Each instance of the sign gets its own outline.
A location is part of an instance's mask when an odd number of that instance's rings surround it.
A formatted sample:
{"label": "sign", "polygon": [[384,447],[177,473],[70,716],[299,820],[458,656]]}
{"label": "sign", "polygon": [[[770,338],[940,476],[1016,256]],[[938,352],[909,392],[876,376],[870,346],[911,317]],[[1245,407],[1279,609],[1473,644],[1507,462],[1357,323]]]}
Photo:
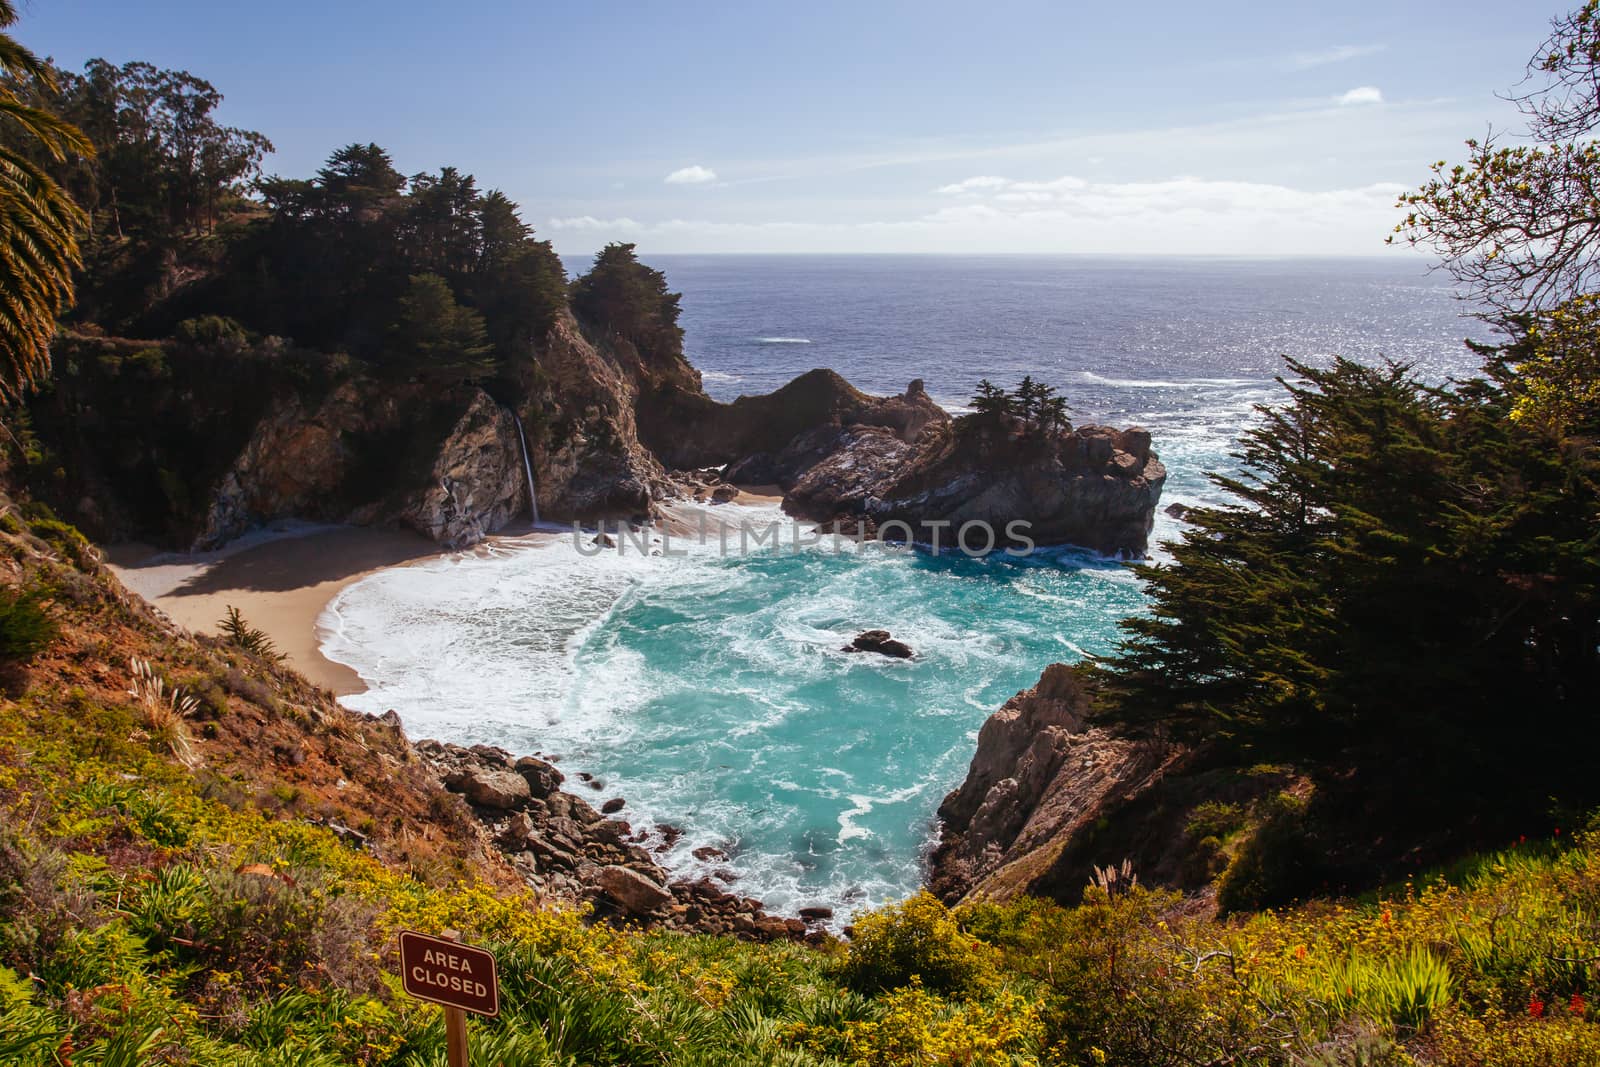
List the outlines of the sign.
{"label": "sign", "polygon": [[498,986],[494,956],[487,951],[448,940],[404,930],[400,935],[401,972],[404,991],[415,998],[485,1016],[498,1015]]}

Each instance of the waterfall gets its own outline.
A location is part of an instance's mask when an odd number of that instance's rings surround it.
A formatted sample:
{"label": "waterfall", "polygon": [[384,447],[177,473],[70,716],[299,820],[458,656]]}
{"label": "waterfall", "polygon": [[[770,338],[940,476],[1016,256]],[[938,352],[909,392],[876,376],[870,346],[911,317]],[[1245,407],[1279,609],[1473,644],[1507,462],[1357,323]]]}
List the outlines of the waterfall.
{"label": "waterfall", "polygon": [[540,520],[536,491],[536,486],[522,421],[513,408],[505,409],[511,414],[518,430],[526,474],[532,523],[537,526]]}

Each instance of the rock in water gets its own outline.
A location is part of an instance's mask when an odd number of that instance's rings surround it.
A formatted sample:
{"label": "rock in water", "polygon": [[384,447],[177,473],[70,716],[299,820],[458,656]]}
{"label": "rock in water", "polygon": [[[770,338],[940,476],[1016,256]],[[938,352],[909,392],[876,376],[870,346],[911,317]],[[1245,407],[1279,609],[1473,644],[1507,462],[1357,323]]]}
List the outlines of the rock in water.
{"label": "rock in water", "polygon": [[909,645],[892,637],[888,630],[875,629],[862,632],[855,637],[850,645],[843,648],[844,652],[871,652],[893,658],[908,659],[914,657],[914,652]]}
{"label": "rock in water", "polygon": [[647,877],[626,867],[613,865],[604,867],[599,872],[597,883],[601,891],[625,911],[634,915],[646,915],[673,901],[673,895],[661,885]]}

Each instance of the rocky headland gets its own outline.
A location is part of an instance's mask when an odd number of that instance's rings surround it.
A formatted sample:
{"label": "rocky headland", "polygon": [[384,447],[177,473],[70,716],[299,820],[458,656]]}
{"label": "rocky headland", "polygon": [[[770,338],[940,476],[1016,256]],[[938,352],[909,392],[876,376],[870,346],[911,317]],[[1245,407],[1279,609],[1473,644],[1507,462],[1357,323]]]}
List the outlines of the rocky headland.
{"label": "rocky headland", "polygon": [[1216,756],[1205,743],[1182,743],[1157,730],[1130,728],[1095,715],[1097,688],[1104,681],[1091,667],[1056,663],[1046,668],[1035,687],[1016,694],[984,722],[965,780],[938,807],[942,835],[929,863],[928,887],[947,902],[1011,899],[1027,893],[1073,904],[1108,866],[1146,884],[1183,889],[1204,906],[1216,901],[1220,875],[1232,864],[1241,872],[1250,866],[1236,862],[1260,833],[1275,833],[1275,824],[1304,829],[1292,816],[1310,790],[1308,779],[1290,767],[1262,765],[1245,768]]}
{"label": "rocky headland", "polygon": [[[1143,555],[1166,473],[1145,431],[1087,426],[1045,435],[951,417],[914,381],[897,397],[868,396],[831,370],[813,370],[772,393],[721,403],[709,397],[679,346],[644,351],[626,338],[584,325],[569,308],[558,314],[520,377],[481,384],[396,380],[336,362],[307,371],[270,342],[230,354],[240,371],[230,383],[209,379],[217,352],[176,340],[149,343],[83,335],[63,341],[65,371],[52,391],[35,399],[32,416],[46,458],[28,474],[30,487],[99,541],[145,540],[172,548],[212,549],[266,523],[289,519],[409,528],[447,549],[463,549],[537,512],[545,521],[650,521],[672,499],[729,499],[732,483],[780,487],[786,512],[804,521],[845,522],[886,537],[919,542],[953,544],[960,526],[980,522],[995,530],[994,548],[1026,542],[1006,532],[1013,521],[1036,544],[1075,544],[1104,554]],[[981,550],[984,536],[962,541]],[[50,470],[51,457],[72,459]]]}

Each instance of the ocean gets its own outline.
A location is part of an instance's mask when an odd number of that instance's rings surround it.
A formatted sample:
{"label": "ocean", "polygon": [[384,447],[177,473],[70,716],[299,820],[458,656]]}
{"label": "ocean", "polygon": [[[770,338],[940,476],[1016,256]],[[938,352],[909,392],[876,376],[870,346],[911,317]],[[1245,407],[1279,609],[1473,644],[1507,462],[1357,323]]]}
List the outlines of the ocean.
{"label": "ocean", "polygon": [[[371,688],[344,701],[360,711],[398,710],[411,735],[549,754],[593,802],[620,795],[635,827],[670,826],[681,833],[662,861],[685,877],[711,873],[780,913],[815,904],[850,913],[915,891],[936,831],[937,802],[963,778],[981,722],[1050,663],[1112,652],[1121,620],[1145,609],[1140,583],[1124,565],[1070,549],[981,560],[871,545],[849,550],[766,548],[743,554],[691,543],[684,556],[585,555],[568,536],[552,544],[381,572],[346,588],[325,612],[325,654],[356,669]],[[1401,359],[1433,381],[1472,373],[1474,359],[1461,340],[1484,334],[1440,277],[1415,260],[1124,259],[1095,257],[647,256],[682,294],[686,352],[717,399],[768,391],[813,367],[831,367],[868,392],[898,392],[918,377],[941,404],[960,411],[981,377],[1009,387],[1026,374],[1060,388],[1079,422],[1145,425],[1170,472],[1154,539],[1179,535],[1166,506],[1219,500],[1205,472],[1231,468],[1230,448],[1259,405],[1281,398],[1282,359]],[[886,627],[919,652],[910,662],[840,652],[855,632]],[[781,520],[776,508],[750,508],[751,521]],[[584,790],[576,772],[591,774],[601,788]]]}

